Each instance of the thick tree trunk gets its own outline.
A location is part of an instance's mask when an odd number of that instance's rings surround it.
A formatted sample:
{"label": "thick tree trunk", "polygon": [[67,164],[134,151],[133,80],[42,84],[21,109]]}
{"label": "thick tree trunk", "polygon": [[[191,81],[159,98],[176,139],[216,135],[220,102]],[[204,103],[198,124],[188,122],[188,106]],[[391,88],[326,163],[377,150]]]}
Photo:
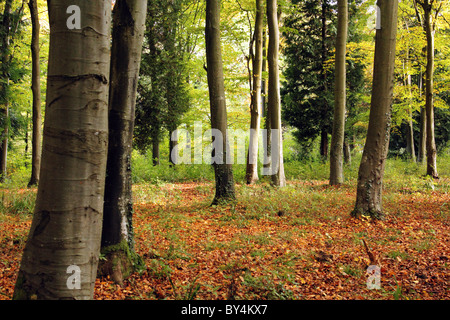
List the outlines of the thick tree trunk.
{"label": "thick tree trunk", "polygon": [[427,168],[427,174],[438,180],[439,176],[437,170],[437,151],[435,141],[434,118],[434,54],[434,37],[435,31],[432,24],[431,17],[432,4],[428,5],[428,0],[426,0],[423,6],[424,10],[424,24],[426,33],[427,45],[427,56],[426,79],[425,89],[426,99],[426,104],[425,108],[426,112],[426,132]]}
{"label": "thick tree trunk", "polygon": [[376,39],[374,65],[374,74],[368,132],[365,146],[359,170],[357,186],[357,195],[355,207],[352,213],[352,216],[369,215],[373,218],[383,218],[382,199],[382,187],[384,172],[390,137],[391,114],[393,87],[397,24],[398,2],[389,0],[378,0],[377,3],[381,12],[381,28],[376,31]]}
{"label": "thick tree trunk", "polygon": [[271,123],[271,135],[272,139],[271,144],[271,162],[272,184],[279,187],[282,187],[286,185],[283,156],[283,143],[281,117],[280,85],[279,74],[279,32],[277,8],[277,0],[267,0],[267,15],[269,35],[268,56],[268,69],[269,73],[268,88],[268,106]]}
{"label": "thick tree trunk", "polygon": [[258,151],[260,126],[262,109],[261,96],[263,57],[263,15],[262,0],[256,0],[256,12],[254,38],[255,47],[253,59],[253,74],[250,113],[251,111],[250,137],[247,160],[246,175],[246,180],[247,184],[254,184],[258,179]]}
{"label": "thick tree trunk", "polygon": [[347,0],[338,0],[338,24],[336,44],[335,73],[335,100],[333,126],[331,145],[330,164],[330,185],[339,185],[344,182],[343,165],[343,159],[345,132],[346,93],[346,50],[348,27],[348,5]]}
{"label": "thick tree trunk", "polygon": [[28,4],[30,9],[32,25],[32,39],[31,43],[32,61],[32,84],[31,86],[33,95],[32,120],[32,151],[31,170],[32,168],[31,177],[28,186],[30,187],[38,184],[39,179],[41,156],[41,145],[42,135],[41,122],[42,122],[41,111],[40,64],[40,51],[39,42],[40,26],[37,3],[37,0],[30,0]]}
{"label": "thick tree trunk", "polygon": [[40,181],[32,224],[24,252],[14,294],[14,299],[92,299],[93,295],[100,250],[104,191],[108,142],[108,99],[110,60],[110,36],[111,0],[81,1],[77,3],[81,10],[81,29],[68,29],[66,9],[74,3],[69,0],[59,1],[49,1],[50,39],[46,115],[44,125],[42,160]]}
{"label": "thick tree trunk", "polygon": [[220,0],[207,0],[206,5],[206,25],[205,30],[206,48],[207,70],[208,83],[210,100],[211,122],[211,128],[217,130],[221,133],[223,138],[221,142],[222,150],[222,154],[215,154],[215,159],[221,159],[217,162],[213,163],[215,174],[216,194],[212,203],[217,204],[224,202],[235,200],[235,189],[232,168],[231,164],[229,164],[227,155],[229,150],[227,135],[227,115],[225,95],[220,32]]}
{"label": "thick tree trunk", "polygon": [[147,6],[147,0],[118,0],[115,5],[113,15],[113,25],[110,78],[109,107],[109,139],[107,171],[104,200],[104,212],[101,250],[106,259],[100,263],[99,272],[103,275],[110,275],[113,280],[120,284],[132,272],[135,258],[132,218],[133,214],[131,162],[136,98],[144,32]]}

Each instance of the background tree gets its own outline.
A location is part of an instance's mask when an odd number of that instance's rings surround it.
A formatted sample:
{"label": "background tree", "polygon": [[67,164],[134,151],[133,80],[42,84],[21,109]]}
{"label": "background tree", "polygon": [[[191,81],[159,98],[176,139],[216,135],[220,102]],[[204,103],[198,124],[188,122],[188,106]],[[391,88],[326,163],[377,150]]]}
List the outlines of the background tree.
{"label": "background tree", "polygon": [[[425,76],[425,99],[426,121],[426,139],[427,161],[427,174],[435,178],[439,178],[436,161],[437,153],[435,138],[434,109],[434,87],[435,57],[435,41],[436,21],[442,8],[444,1],[434,0],[414,0],[414,4],[418,20],[420,21],[426,35],[427,47],[426,45],[427,55],[427,60]],[[419,5],[422,10],[422,13],[419,12]]]}
{"label": "background tree", "polygon": [[338,25],[336,41],[335,68],[335,100],[334,107],[333,128],[331,144],[330,169],[330,185],[337,185],[342,184],[344,179],[343,174],[343,157],[345,133],[346,92],[346,52],[348,25],[348,4],[347,0],[338,0]]}
{"label": "background tree", "polygon": [[7,174],[7,164],[8,144],[10,132],[11,119],[10,114],[10,81],[14,82],[19,80],[22,72],[16,72],[21,69],[18,65],[19,62],[14,60],[14,56],[12,50],[14,39],[20,31],[21,20],[23,13],[25,0],[23,0],[18,8],[14,8],[15,3],[11,0],[6,0],[4,6],[0,27],[0,86],[0,114],[2,125],[2,129],[0,151],[0,181],[5,181]]}
{"label": "background tree", "polygon": [[206,51],[207,71],[208,85],[210,100],[211,124],[211,129],[217,129],[222,135],[221,150],[219,155],[217,148],[213,150],[213,157],[219,159],[218,163],[214,161],[213,166],[215,174],[215,180],[216,190],[214,199],[212,203],[217,204],[224,202],[235,200],[235,191],[232,167],[228,160],[229,147],[227,136],[227,115],[224,82],[221,44],[220,21],[220,0],[207,0],[206,5],[206,14],[205,35]]}
{"label": "background tree", "polygon": [[293,133],[297,140],[304,143],[310,142],[320,136],[320,155],[326,159],[328,155],[328,135],[331,131],[332,125],[333,86],[334,76],[332,70],[327,64],[328,59],[332,56],[331,51],[334,46],[335,32],[335,19],[332,9],[333,5],[327,0],[319,1],[308,0],[304,1],[292,0],[293,7],[284,21],[284,35],[286,43],[284,50],[284,55],[286,62],[282,92],[283,106],[283,119],[297,130]]}
{"label": "background tree", "polygon": [[135,144],[142,151],[151,148],[155,165],[160,163],[160,143],[164,137],[164,132],[169,131],[169,162],[171,153],[175,145],[170,139],[171,133],[176,130],[181,123],[183,117],[190,107],[190,97],[187,85],[188,80],[186,62],[192,50],[192,36],[183,30],[188,13],[189,3],[185,0],[149,0],[148,5],[148,10],[141,70],[141,75],[138,88],[138,99],[136,117]]}
{"label": "background tree", "polygon": [[36,0],[30,0],[28,4],[30,10],[32,26],[32,40],[31,44],[32,60],[32,82],[31,86],[33,94],[32,121],[32,144],[31,177],[28,186],[38,185],[39,180],[40,167],[41,157],[41,146],[42,132],[41,125],[42,121],[41,110],[41,97],[40,74],[40,47],[39,43],[40,35],[40,27],[38,7]]}
{"label": "background tree", "polygon": [[[66,22],[67,18],[66,9],[74,3],[68,0],[48,2],[50,22],[50,58],[49,62],[46,113],[43,135],[43,147],[41,173],[34,215],[29,235],[23,254],[14,294],[14,299],[92,299],[100,250],[104,190],[107,154],[108,134],[108,101],[110,57],[111,0],[78,2],[81,12],[81,29],[68,29]],[[67,284],[71,265],[80,270],[80,289],[72,290]]]}
{"label": "background tree", "polygon": [[390,134],[391,116],[394,74],[397,25],[398,1],[378,0],[377,4],[380,9],[381,24],[376,33],[372,96],[369,124],[366,143],[361,161],[358,175],[356,205],[352,213],[353,216],[368,215],[378,219],[383,217],[382,200],[382,191],[384,171],[388,150]]}
{"label": "background tree", "polygon": [[104,206],[102,236],[102,252],[105,257],[99,268],[104,275],[109,274],[116,283],[121,283],[132,271],[135,263],[134,242],[134,235],[132,221],[133,211],[131,165],[136,97],[147,8],[147,0],[117,0],[114,7],[113,18],[109,101],[109,133],[108,156],[104,200]]}
{"label": "background tree", "polygon": [[283,148],[283,140],[281,118],[281,104],[280,91],[279,68],[279,37],[278,14],[278,5],[276,0],[267,0],[268,39],[268,51],[267,55],[268,67],[268,117],[270,117],[271,135],[271,156],[272,184],[279,187],[284,187],[286,184],[284,169]]}
{"label": "background tree", "polygon": [[263,59],[263,41],[264,15],[263,0],[256,0],[255,5],[256,5],[255,26],[251,41],[250,42],[250,58],[252,62],[252,75],[250,83],[251,91],[251,98],[250,111],[251,115],[250,126],[251,130],[249,144],[246,171],[246,180],[247,184],[254,184],[258,179],[258,143],[263,105],[262,107],[262,81]]}

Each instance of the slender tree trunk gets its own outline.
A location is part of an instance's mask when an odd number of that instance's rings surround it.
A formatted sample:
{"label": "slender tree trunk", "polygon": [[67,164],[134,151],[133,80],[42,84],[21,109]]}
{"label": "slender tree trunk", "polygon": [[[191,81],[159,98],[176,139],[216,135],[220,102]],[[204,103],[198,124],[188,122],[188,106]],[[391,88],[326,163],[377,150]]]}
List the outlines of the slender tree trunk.
{"label": "slender tree trunk", "polygon": [[427,167],[427,174],[438,180],[439,176],[437,170],[437,165],[436,161],[437,155],[437,151],[435,142],[434,117],[434,97],[433,99],[434,91],[434,53],[435,49],[434,44],[434,36],[435,32],[431,18],[432,3],[428,5],[428,0],[426,0],[423,6],[424,10],[424,24],[426,33],[427,45],[427,56],[426,79],[425,91],[426,97],[426,104],[425,108],[426,112],[426,131]]}
{"label": "slender tree trunk", "polygon": [[1,72],[0,76],[3,78],[3,85],[1,85],[0,99],[0,104],[1,108],[0,111],[2,114],[4,128],[1,134],[0,149],[0,181],[3,182],[6,180],[7,172],[7,157],[8,147],[9,125],[9,82],[10,72],[9,68],[10,64],[10,48],[11,26],[11,14],[12,0],[6,0],[4,7],[3,18],[1,28],[1,66],[0,64]]}
{"label": "slender tree trunk", "polygon": [[104,213],[102,235],[102,246],[101,250],[106,259],[100,263],[99,270],[102,275],[110,275],[113,280],[120,284],[133,270],[133,266],[136,255],[134,251],[134,236],[132,221],[133,211],[131,165],[131,159],[137,90],[147,6],[147,0],[117,0],[113,11],[113,24],[110,79],[109,106],[109,138],[107,171],[104,200]]}
{"label": "slender tree trunk", "polygon": [[215,142],[221,144],[222,154],[217,154],[218,150],[214,150],[215,154],[215,159],[221,159],[217,162],[213,163],[215,174],[216,191],[213,204],[217,204],[235,199],[235,190],[232,166],[228,162],[228,153],[229,149],[227,135],[227,115],[225,95],[222,57],[221,48],[220,23],[220,0],[207,0],[206,5],[206,25],[205,29],[207,70],[208,83],[210,100],[211,122],[211,128],[221,133],[223,138],[221,142]]}
{"label": "slender tree trunk", "polygon": [[[425,162],[426,156],[426,112],[425,107],[421,107],[420,110],[420,122],[419,143],[417,161],[417,162],[421,163]],[[422,95],[423,91],[423,74],[421,69],[419,76],[418,84],[420,95]]]}
{"label": "slender tree trunk", "polygon": [[350,142],[349,144],[348,139],[347,136],[344,140],[343,152],[344,158],[344,163],[348,165],[350,165],[352,160],[351,159],[351,153]]}
{"label": "slender tree trunk", "polygon": [[272,184],[279,187],[282,187],[286,185],[283,156],[283,143],[281,117],[280,85],[279,74],[279,32],[277,8],[277,0],[267,0],[267,15],[269,35],[268,55],[267,53],[268,61],[269,80],[268,83],[268,106],[271,123],[271,135],[272,139],[271,143],[272,177]]}
{"label": "slender tree trunk", "polygon": [[[327,0],[322,0],[322,11],[321,15],[322,25],[322,33],[321,42],[322,46],[321,61],[321,69],[322,83],[324,94],[328,92],[327,77],[325,66],[328,58],[327,53],[327,49],[326,42],[328,25],[327,24],[327,15],[328,5]],[[325,124],[322,124],[321,132],[320,151],[321,156],[323,161],[326,161],[328,157],[328,131]],[[321,103],[322,115],[324,119],[327,117],[328,109],[329,108],[327,100],[323,96]]]}
{"label": "slender tree trunk", "polygon": [[74,3],[70,0],[48,1],[50,28],[50,50],[49,57],[46,114],[44,125],[41,173],[34,215],[28,239],[23,254],[14,294],[14,299],[92,299],[93,295],[100,250],[103,212],[103,203],[108,143],[108,99],[110,60],[110,36],[111,0],[79,1],[81,29],[68,29],[66,9]]}
{"label": "slender tree trunk", "polygon": [[253,59],[253,76],[251,98],[251,104],[250,109],[251,113],[250,136],[249,146],[247,159],[246,176],[246,180],[247,184],[254,184],[258,179],[258,143],[262,110],[261,97],[263,54],[263,15],[262,0],[256,0],[256,11],[255,24],[254,39],[255,47]]}
{"label": "slender tree trunk", "polygon": [[344,142],[345,136],[345,123],[346,101],[346,50],[348,27],[348,5],[347,0],[338,0],[338,24],[336,44],[335,73],[335,100],[333,126],[331,145],[330,164],[330,185],[339,185],[344,182],[343,165]]}
{"label": "slender tree trunk", "polygon": [[376,31],[376,39],[374,65],[374,74],[368,132],[365,146],[359,170],[357,186],[357,194],[355,208],[352,213],[352,216],[369,215],[373,218],[381,219],[383,217],[382,200],[382,187],[384,172],[390,137],[392,99],[393,93],[394,69],[397,26],[398,1],[384,0],[378,0],[377,4],[381,12],[381,28]]}
{"label": "slender tree trunk", "polygon": [[[264,118],[265,133],[262,135],[263,141],[263,148],[264,152],[263,165],[263,169],[262,173],[265,174],[270,171],[271,165],[271,136],[270,132],[271,124],[271,120],[270,111],[268,107],[267,99],[268,87],[268,83],[267,79],[263,76],[262,81],[261,96],[262,110]],[[267,73],[267,31],[265,28],[263,31],[263,49],[262,72],[263,75]]]}
{"label": "slender tree trunk", "polygon": [[30,9],[32,25],[32,39],[31,43],[32,61],[32,91],[33,95],[32,120],[32,153],[31,170],[32,168],[31,177],[28,186],[38,185],[39,179],[41,156],[41,147],[42,133],[41,124],[42,120],[41,113],[41,103],[40,70],[40,51],[39,42],[40,26],[37,2],[36,0],[30,0],[28,5]]}
{"label": "slender tree trunk", "polygon": [[158,137],[154,137],[152,140],[152,156],[153,166],[159,166],[160,164],[160,142]]}

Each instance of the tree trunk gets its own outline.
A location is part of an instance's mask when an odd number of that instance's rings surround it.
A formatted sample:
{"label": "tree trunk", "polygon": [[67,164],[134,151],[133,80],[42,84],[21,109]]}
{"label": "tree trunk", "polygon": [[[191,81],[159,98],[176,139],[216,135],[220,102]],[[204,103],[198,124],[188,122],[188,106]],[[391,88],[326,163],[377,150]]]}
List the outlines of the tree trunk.
{"label": "tree trunk", "polygon": [[7,157],[8,147],[9,125],[9,92],[10,64],[10,48],[11,26],[11,14],[12,0],[6,0],[4,7],[3,18],[1,26],[1,66],[0,64],[1,71],[0,75],[3,81],[3,85],[1,85],[0,99],[0,104],[4,127],[1,135],[0,148],[0,181],[3,182],[6,180],[7,172]]}
{"label": "tree trunk", "polygon": [[263,15],[262,0],[256,0],[256,12],[254,38],[255,48],[253,58],[253,74],[250,111],[251,111],[250,137],[247,160],[246,175],[246,180],[247,184],[254,184],[258,179],[258,143],[262,110],[261,97],[263,54]]}
{"label": "tree trunk", "polygon": [[321,131],[320,146],[320,154],[322,158],[323,161],[326,161],[328,157],[328,143],[329,145],[328,133],[326,129],[324,128],[323,127]]}
{"label": "tree trunk", "polygon": [[427,125],[426,116],[426,112],[425,107],[421,107],[420,112],[420,130],[419,145],[418,156],[417,161],[420,163],[424,163],[426,158],[426,123]]}
{"label": "tree trunk", "polygon": [[156,137],[152,139],[152,156],[153,166],[159,166],[160,164],[160,142],[158,137]]}
{"label": "tree trunk", "polygon": [[382,201],[382,187],[384,172],[390,137],[391,116],[393,89],[395,55],[397,24],[398,1],[384,0],[378,0],[378,5],[381,13],[381,28],[376,31],[376,36],[372,96],[367,137],[358,175],[356,203],[352,215],[356,217],[363,215],[369,215],[373,218],[380,219],[383,217]]}
{"label": "tree trunk", "polygon": [[344,144],[343,148],[344,162],[345,164],[350,165],[351,163],[351,152],[350,143],[348,142],[348,138],[345,138],[344,140]]}
{"label": "tree trunk", "polygon": [[229,164],[227,155],[229,150],[227,135],[227,115],[225,95],[222,57],[221,48],[220,25],[220,0],[207,0],[206,5],[206,22],[205,29],[206,49],[207,71],[208,83],[210,100],[211,122],[211,128],[221,133],[223,138],[220,142],[222,151],[222,154],[216,154],[214,158],[220,160],[213,163],[215,174],[216,193],[212,205],[235,200],[235,189],[232,168],[231,164]]}
{"label": "tree trunk", "polygon": [[436,179],[439,178],[436,161],[437,155],[437,151],[435,142],[434,117],[434,100],[433,96],[434,84],[434,37],[435,31],[431,19],[431,13],[432,5],[428,4],[428,0],[426,0],[423,5],[424,11],[424,24],[426,33],[427,47],[427,56],[426,79],[425,89],[426,99],[426,103],[425,107],[426,113],[426,132],[427,168],[427,175],[429,175]]}
{"label": "tree trunk", "polygon": [[111,0],[85,1],[77,2],[81,10],[81,29],[68,29],[66,22],[67,18],[66,9],[74,3],[68,0],[48,1],[50,28],[50,47],[48,71],[47,101],[43,135],[43,148],[40,180],[32,224],[24,252],[14,294],[14,299],[92,299],[93,295],[100,250],[105,179],[108,143],[108,99],[110,59],[110,36]]}
{"label": "tree trunk", "polygon": [[268,88],[268,106],[271,123],[271,135],[272,139],[271,144],[271,161],[272,185],[279,187],[284,187],[286,184],[284,169],[283,152],[283,142],[281,118],[280,84],[279,75],[279,32],[277,8],[277,0],[267,0],[267,15],[269,35],[268,54],[268,69],[269,73]]}
{"label": "tree trunk", "polygon": [[106,259],[100,262],[99,270],[102,275],[110,275],[113,280],[120,284],[132,272],[135,258],[132,220],[133,212],[131,167],[131,159],[137,89],[147,8],[147,0],[118,0],[115,5],[113,15],[113,24],[110,79],[109,104],[109,137],[107,171],[104,200],[104,213],[102,235],[102,246],[101,250]]}
{"label": "tree trunk", "polygon": [[343,159],[345,132],[346,93],[346,49],[348,25],[348,5],[347,0],[338,0],[338,24],[336,44],[335,73],[335,100],[333,126],[331,145],[330,164],[330,185],[339,185],[344,182],[343,165]]}
{"label": "tree trunk", "polygon": [[[262,110],[264,118],[265,133],[263,133],[262,139],[264,153],[263,151],[264,156],[263,161],[263,168],[262,175],[268,175],[265,173],[270,172],[271,164],[271,139],[270,130],[271,126],[270,115],[270,111],[267,104],[268,82],[264,76],[262,78],[261,98]],[[267,31],[265,28],[263,31],[263,51],[262,70],[262,74],[267,73]]]}
{"label": "tree trunk", "polygon": [[31,86],[33,95],[32,120],[32,153],[31,170],[32,168],[31,177],[28,186],[30,187],[38,184],[39,179],[41,156],[41,141],[42,137],[41,122],[42,122],[41,111],[40,64],[40,51],[39,42],[40,26],[37,2],[36,0],[30,0],[28,4],[30,10],[32,25],[32,39],[31,43],[32,63],[32,82]]}
{"label": "tree trunk", "polygon": [[[420,121],[419,126],[420,126],[418,151],[417,152],[417,161],[418,163],[422,163],[425,161],[426,157],[426,112],[425,107],[421,107],[420,110]],[[420,71],[418,81],[419,94],[422,95],[423,91],[423,74],[421,69]]]}

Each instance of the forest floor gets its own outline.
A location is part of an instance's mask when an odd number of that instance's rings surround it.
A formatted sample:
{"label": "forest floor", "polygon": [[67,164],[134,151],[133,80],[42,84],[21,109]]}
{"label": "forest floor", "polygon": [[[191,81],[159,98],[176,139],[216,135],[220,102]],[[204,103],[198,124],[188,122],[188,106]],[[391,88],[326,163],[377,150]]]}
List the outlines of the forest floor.
{"label": "forest floor", "polygon": [[[215,188],[211,182],[140,184],[134,186],[135,210],[134,222],[136,249],[146,265],[126,280],[121,287],[106,277],[97,279],[94,299],[250,299],[306,299],[310,300],[329,299],[450,299],[450,180],[442,179],[427,189],[387,182],[384,194],[384,207],[387,214],[384,221],[372,221],[368,218],[356,219],[349,217],[355,201],[355,186],[351,184],[331,188],[326,181],[291,181],[285,189],[277,190],[264,183],[255,186],[237,185],[238,204],[210,207]],[[31,221],[31,214],[15,212],[16,205],[0,212],[0,299],[11,299],[22,253]],[[367,270],[370,260],[363,244],[363,238],[371,252],[377,256],[381,270],[381,289],[367,289]],[[3,191],[3,203],[8,199],[8,193],[15,192],[15,197],[34,197],[35,190]]]}

